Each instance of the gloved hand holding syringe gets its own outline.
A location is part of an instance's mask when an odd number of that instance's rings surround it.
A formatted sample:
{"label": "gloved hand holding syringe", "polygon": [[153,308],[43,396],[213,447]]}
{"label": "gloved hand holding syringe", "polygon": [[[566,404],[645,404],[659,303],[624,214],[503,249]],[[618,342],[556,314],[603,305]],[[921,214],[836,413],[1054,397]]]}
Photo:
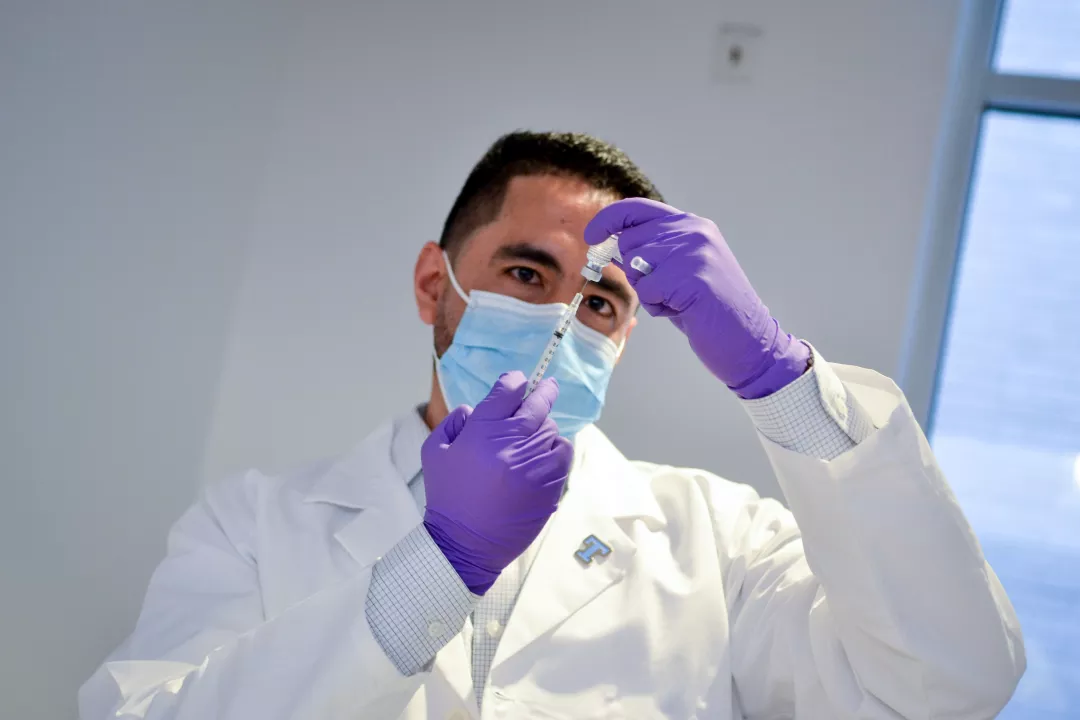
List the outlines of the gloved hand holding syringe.
{"label": "gloved hand holding syringe", "polygon": [[[580,272],[586,279],[581,291],[577,293],[558,322],[551,337],[530,377],[525,394],[525,398],[532,392],[543,378],[547,368],[564,336],[568,331],[583,299],[583,291],[590,281],[600,281],[602,269],[615,260],[621,263],[622,259],[618,246],[618,235],[611,235],[605,242],[590,247],[587,253],[587,260]],[[645,261],[635,256],[631,265],[644,275],[648,274],[653,268]]]}

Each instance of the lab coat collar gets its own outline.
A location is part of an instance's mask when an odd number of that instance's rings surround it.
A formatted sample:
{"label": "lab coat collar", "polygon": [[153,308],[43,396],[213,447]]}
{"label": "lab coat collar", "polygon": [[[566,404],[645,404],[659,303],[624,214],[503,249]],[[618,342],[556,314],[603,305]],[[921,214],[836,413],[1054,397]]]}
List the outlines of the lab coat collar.
{"label": "lab coat collar", "polygon": [[351,509],[359,510],[384,504],[388,490],[387,483],[406,485],[421,472],[421,446],[430,432],[422,416],[425,405],[413,408],[379,427],[335,464],[315,482],[304,498],[306,502],[324,502]]}
{"label": "lab coat collar", "polygon": [[[405,487],[421,468],[419,449],[428,430],[414,407],[409,412],[381,425],[312,484],[305,496],[305,502],[323,502],[357,510],[385,504],[390,483]],[[575,437],[575,454],[571,473],[573,493],[581,504],[616,518],[642,517],[658,523],[662,516],[651,491],[644,482],[629,482],[626,478],[639,476],[632,465],[599,429],[590,424]]]}
{"label": "lab coat collar", "polygon": [[[314,482],[305,496],[305,502],[324,502],[355,510],[364,510],[358,518],[340,529],[335,536],[359,564],[365,566],[387,551],[410,529],[421,522],[421,515],[407,487],[409,468],[395,462],[395,438],[416,439],[417,433],[401,432],[416,420],[414,408],[412,416],[404,415],[382,425]],[[618,561],[607,564],[616,566],[633,555],[633,548],[625,532],[615,525],[615,521],[641,518],[653,526],[663,523],[662,514],[647,482],[634,467],[595,426],[588,426],[575,437],[575,453],[570,482],[572,489],[563,499],[555,519],[556,529],[568,524],[570,515],[576,517],[586,526],[606,529],[614,544],[624,543]],[[419,467],[419,456],[413,460]]]}
{"label": "lab coat collar", "polygon": [[305,502],[324,502],[346,508],[357,510],[384,505],[387,497],[388,485],[399,484],[404,488],[407,481],[394,466],[391,453],[395,422],[391,420],[381,425],[316,480],[305,495]]}
{"label": "lab coat collar", "polygon": [[391,446],[391,461],[401,477],[410,485],[422,471],[421,454],[422,446],[431,433],[424,419],[426,404],[418,406],[412,411],[404,414],[395,420]]}
{"label": "lab coat collar", "polygon": [[407,485],[408,480],[394,464],[392,448],[398,421],[392,421],[381,426],[313,483],[303,500],[308,503],[322,502],[357,511],[356,516],[337,530],[333,536],[361,568],[370,565],[392,548],[404,536],[421,522],[421,516]]}

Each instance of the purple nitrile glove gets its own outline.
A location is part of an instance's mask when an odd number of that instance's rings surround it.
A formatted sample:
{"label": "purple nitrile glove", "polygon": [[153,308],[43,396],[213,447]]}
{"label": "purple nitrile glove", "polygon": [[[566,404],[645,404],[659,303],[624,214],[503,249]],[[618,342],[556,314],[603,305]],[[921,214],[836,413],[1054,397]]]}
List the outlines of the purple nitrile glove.
{"label": "purple nitrile glove", "polygon": [[557,425],[548,415],[558,395],[558,383],[552,378],[545,379],[523,400],[527,382],[525,374],[515,371],[502,375],[486,398],[474,410],[466,406],[457,407],[428,437],[421,450],[427,504],[423,521],[429,533],[471,592],[481,595],[489,589],[503,569],[529,547],[557,507],[573,459],[572,443],[559,435]]}
{"label": "purple nitrile glove", "polygon": [[[783,331],[757,296],[714,222],[643,197],[617,201],[601,210],[586,227],[584,237],[589,246],[597,244],[618,233],[622,268],[649,315],[667,317],[686,335],[694,352],[712,373],[745,400],[767,396],[792,382],[806,371],[810,357],[810,347]],[[653,269],[644,274],[632,265]]]}

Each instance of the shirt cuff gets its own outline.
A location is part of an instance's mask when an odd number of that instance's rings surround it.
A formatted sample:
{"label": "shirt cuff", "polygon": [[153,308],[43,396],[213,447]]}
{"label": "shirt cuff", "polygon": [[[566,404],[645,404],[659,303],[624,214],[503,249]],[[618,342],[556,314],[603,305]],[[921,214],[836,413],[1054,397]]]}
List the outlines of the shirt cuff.
{"label": "shirt cuff", "polygon": [[811,368],[796,380],[773,394],[759,399],[741,401],[760,433],[773,442],[789,450],[824,460],[832,460],[853,448],[872,433],[875,428],[867,412],[860,405],[821,356],[811,347],[813,359]]}
{"label": "shirt cuff", "polygon": [[421,523],[402,539],[373,566],[372,576],[366,600],[365,613],[373,634],[387,656],[404,676],[411,676],[426,668],[445,644],[459,633],[478,598],[470,592]]}

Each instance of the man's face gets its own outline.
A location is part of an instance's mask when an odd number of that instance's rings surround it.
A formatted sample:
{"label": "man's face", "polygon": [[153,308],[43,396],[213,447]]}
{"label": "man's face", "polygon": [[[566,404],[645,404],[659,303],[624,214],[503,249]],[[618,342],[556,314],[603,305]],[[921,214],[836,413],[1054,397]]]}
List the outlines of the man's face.
{"label": "man's face", "polygon": [[[464,291],[484,290],[514,297],[530,303],[569,303],[585,282],[579,271],[585,262],[587,247],[583,239],[584,227],[600,209],[617,199],[577,179],[549,176],[524,176],[510,180],[499,217],[477,230],[461,245],[454,262],[454,273]],[[415,287],[421,319],[434,326],[436,352],[441,356],[450,345],[466,305],[450,285],[440,249],[430,242],[422,251],[416,267]],[[577,317],[581,322],[619,343],[627,336],[635,323],[636,296],[621,270],[610,264],[604,271],[601,283],[588,283]]]}

